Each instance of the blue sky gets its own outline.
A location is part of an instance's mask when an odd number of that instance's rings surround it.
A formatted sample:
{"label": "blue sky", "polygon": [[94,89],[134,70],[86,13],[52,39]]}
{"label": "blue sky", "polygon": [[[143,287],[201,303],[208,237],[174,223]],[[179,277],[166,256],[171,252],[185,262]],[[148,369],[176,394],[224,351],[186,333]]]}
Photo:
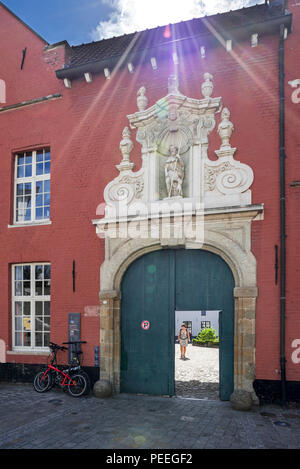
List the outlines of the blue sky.
{"label": "blue sky", "polygon": [[72,44],[81,44],[92,40],[90,34],[97,26],[100,21],[108,20],[112,9],[109,4],[98,0],[52,0],[48,1],[42,0],[0,0],[6,6],[46,40],[50,43],[54,43],[66,39]]}
{"label": "blue sky", "polygon": [[1,0],[4,4],[47,41],[53,43],[66,40],[72,45],[79,44],[132,32],[192,18],[240,8],[244,6],[250,6],[257,3],[264,3],[264,0],[52,0],[48,1],[42,0]]}

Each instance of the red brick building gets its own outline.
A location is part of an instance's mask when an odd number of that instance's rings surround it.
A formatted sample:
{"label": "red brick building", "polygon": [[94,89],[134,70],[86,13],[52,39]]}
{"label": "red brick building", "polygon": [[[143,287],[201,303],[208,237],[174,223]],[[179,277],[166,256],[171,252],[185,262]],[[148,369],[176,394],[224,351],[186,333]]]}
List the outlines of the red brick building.
{"label": "red brick building", "polygon": [[[106,204],[106,223],[110,224],[109,207],[113,207],[110,182],[116,181],[117,192],[125,181],[127,190],[135,191],[134,200],[150,202],[168,199],[161,171],[162,159],[152,160],[151,151],[167,157],[162,148],[181,135],[186,147],[182,154],[185,166],[183,197],[196,201],[197,186],[203,190],[205,236],[203,249],[223,259],[232,270],[235,284],[231,295],[234,303],[229,365],[232,370],[232,389],[254,389],[261,399],[298,399],[300,386],[299,253],[299,203],[300,193],[299,136],[300,114],[299,72],[300,4],[296,0],[271,2],[249,8],[73,47],[66,42],[50,45],[0,3],[1,87],[0,122],[1,226],[0,371],[5,379],[31,379],[31,374],[47,358],[49,341],[60,343],[67,340],[70,332],[69,313],[80,313],[80,337],[88,343],[83,346],[84,364],[96,381],[99,373],[98,352],[100,344],[100,380],[110,383],[116,392],[121,389],[126,337],[122,314],[125,310],[122,277],[131,264],[154,250],[173,247],[189,250],[188,241],[145,243],[126,239],[127,248],[98,236],[102,229],[103,212],[99,204]],[[233,167],[235,177],[245,181],[217,192],[217,177]],[[161,133],[152,150],[142,131],[155,133],[157,121]],[[148,102],[137,107],[136,97],[138,89],[140,97],[147,96]],[[230,130],[230,137],[224,137],[218,125]],[[213,87],[213,93],[200,88],[203,82]],[[197,163],[202,157],[204,165],[197,176]],[[176,76],[179,84],[168,80],[170,76]],[[144,276],[138,289],[146,288]],[[125,126],[132,128],[131,133],[122,132]],[[219,160],[227,163],[226,168],[217,165]],[[191,125],[197,130],[190,138]],[[229,107],[230,114],[220,112]],[[192,125],[187,114],[194,116]],[[157,171],[156,181],[151,171]]]}

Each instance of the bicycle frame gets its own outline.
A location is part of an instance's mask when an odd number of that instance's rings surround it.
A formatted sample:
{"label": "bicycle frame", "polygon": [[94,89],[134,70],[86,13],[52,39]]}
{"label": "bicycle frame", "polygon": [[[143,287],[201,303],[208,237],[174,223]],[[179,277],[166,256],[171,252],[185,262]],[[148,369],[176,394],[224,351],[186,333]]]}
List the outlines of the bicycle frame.
{"label": "bicycle frame", "polygon": [[54,370],[55,372],[60,374],[64,376],[64,378],[62,382],[60,384],[61,386],[76,385],[76,382],[72,380],[72,378],[66,373],[65,373],[52,365],[48,365],[48,367],[44,374],[43,373],[42,380],[43,380],[49,372],[50,370]]}

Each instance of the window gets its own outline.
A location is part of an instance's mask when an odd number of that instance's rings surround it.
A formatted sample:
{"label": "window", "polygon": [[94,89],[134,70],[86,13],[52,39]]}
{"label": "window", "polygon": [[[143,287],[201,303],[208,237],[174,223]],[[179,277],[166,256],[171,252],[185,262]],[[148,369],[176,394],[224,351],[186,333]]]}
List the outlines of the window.
{"label": "window", "polygon": [[183,322],[188,330],[189,330],[191,337],[192,335],[192,321],[183,321]]}
{"label": "window", "polygon": [[211,321],[201,321],[201,329],[210,328],[211,326]]}
{"label": "window", "polygon": [[12,286],[13,290],[12,294],[13,328],[13,345],[14,349],[44,349],[49,346],[50,330],[50,297],[51,275],[51,268],[50,264],[23,264],[13,265],[12,278]]}
{"label": "window", "polygon": [[15,161],[15,198],[14,223],[29,223],[50,220],[50,173],[51,157],[49,147],[35,151],[30,151],[16,154]]}

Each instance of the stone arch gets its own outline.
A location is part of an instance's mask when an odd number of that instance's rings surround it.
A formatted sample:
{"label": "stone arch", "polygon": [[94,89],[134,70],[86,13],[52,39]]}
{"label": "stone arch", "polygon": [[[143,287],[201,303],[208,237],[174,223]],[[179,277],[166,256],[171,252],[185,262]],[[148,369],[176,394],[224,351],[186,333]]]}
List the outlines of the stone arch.
{"label": "stone arch", "polygon": [[120,292],[122,277],[130,265],[138,258],[150,252],[168,247],[180,246],[189,249],[204,249],[219,255],[229,266],[233,274],[235,282],[234,297],[235,301],[234,364],[234,389],[243,389],[251,392],[254,402],[258,402],[253,389],[253,382],[255,378],[255,313],[257,292],[256,279],[256,260],[250,249],[250,224],[244,223],[222,227],[215,224],[211,227],[206,227],[203,244],[188,240],[179,240],[139,239],[115,240],[114,246],[110,246],[111,257],[107,258],[101,266],[100,319],[100,336],[101,354],[100,358],[101,380],[108,380],[114,391],[119,393],[120,379],[120,334],[121,300]]}

